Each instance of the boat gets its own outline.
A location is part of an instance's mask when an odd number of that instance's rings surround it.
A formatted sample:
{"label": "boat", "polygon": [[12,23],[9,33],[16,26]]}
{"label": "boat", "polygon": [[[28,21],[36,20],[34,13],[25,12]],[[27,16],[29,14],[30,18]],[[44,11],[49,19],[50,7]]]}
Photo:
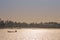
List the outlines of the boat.
{"label": "boat", "polygon": [[11,30],[7,32],[12,33],[17,32],[17,30],[16,30]]}

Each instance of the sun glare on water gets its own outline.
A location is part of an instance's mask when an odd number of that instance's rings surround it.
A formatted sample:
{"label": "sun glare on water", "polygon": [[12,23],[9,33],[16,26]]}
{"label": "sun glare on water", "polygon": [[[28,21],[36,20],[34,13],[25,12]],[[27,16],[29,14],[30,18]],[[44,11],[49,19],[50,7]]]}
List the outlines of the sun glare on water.
{"label": "sun glare on water", "polygon": [[60,38],[60,29],[29,29],[31,28],[27,29],[23,28],[25,29],[17,29],[16,28],[17,32],[14,32],[8,33],[7,30],[13,30],[14,31],[16,29],[0,29],[0,35],[1,33],[0,38],[2,40],[60,40],[59,36]]}
{"label": "sun glare on water", "polygon": [[22,29],[21,33],[22,35],[22,37],[20,38],[27,40],[38,40],[38,39],[42,40],[43,38],[42,37],[46,34],[47,30],[40,29],[42,30],[34,29]]}

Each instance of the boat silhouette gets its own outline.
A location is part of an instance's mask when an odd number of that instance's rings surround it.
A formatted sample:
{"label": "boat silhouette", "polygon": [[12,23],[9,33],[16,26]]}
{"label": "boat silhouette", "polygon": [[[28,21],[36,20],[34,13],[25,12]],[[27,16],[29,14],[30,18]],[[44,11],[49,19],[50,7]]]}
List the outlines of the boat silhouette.
{"label": "boat silhouette", "polygon": [[10,30],[7,32],[12,33],[17,32],[17,30]]}

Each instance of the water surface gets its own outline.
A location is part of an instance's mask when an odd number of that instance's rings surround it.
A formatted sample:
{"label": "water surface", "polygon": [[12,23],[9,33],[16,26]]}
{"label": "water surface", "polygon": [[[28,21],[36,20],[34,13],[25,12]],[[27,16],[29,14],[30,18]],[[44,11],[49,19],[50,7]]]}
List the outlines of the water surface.
{"label": "water surface", "polygon": [[[26,29],[0,29],[0,40],[60,40],[60,29],[33,29],[27,28],[29,29],[24,28]],[[13,30],[11,31],[16,30],[18,31],[16,32],[8,33],[7,31],[9,30]]]}

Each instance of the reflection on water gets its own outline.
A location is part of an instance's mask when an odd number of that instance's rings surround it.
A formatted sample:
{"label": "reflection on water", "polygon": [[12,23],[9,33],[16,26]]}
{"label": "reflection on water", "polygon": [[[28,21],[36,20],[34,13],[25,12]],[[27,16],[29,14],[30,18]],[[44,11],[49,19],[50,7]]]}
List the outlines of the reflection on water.
{"label": "reflection on water", "polygon": [[[60,40],[60,29],[0,29],[0,40]],[[6,32],[9,30],[17,30],[17,32],[13,33],[14,32],[10,33]]]}

